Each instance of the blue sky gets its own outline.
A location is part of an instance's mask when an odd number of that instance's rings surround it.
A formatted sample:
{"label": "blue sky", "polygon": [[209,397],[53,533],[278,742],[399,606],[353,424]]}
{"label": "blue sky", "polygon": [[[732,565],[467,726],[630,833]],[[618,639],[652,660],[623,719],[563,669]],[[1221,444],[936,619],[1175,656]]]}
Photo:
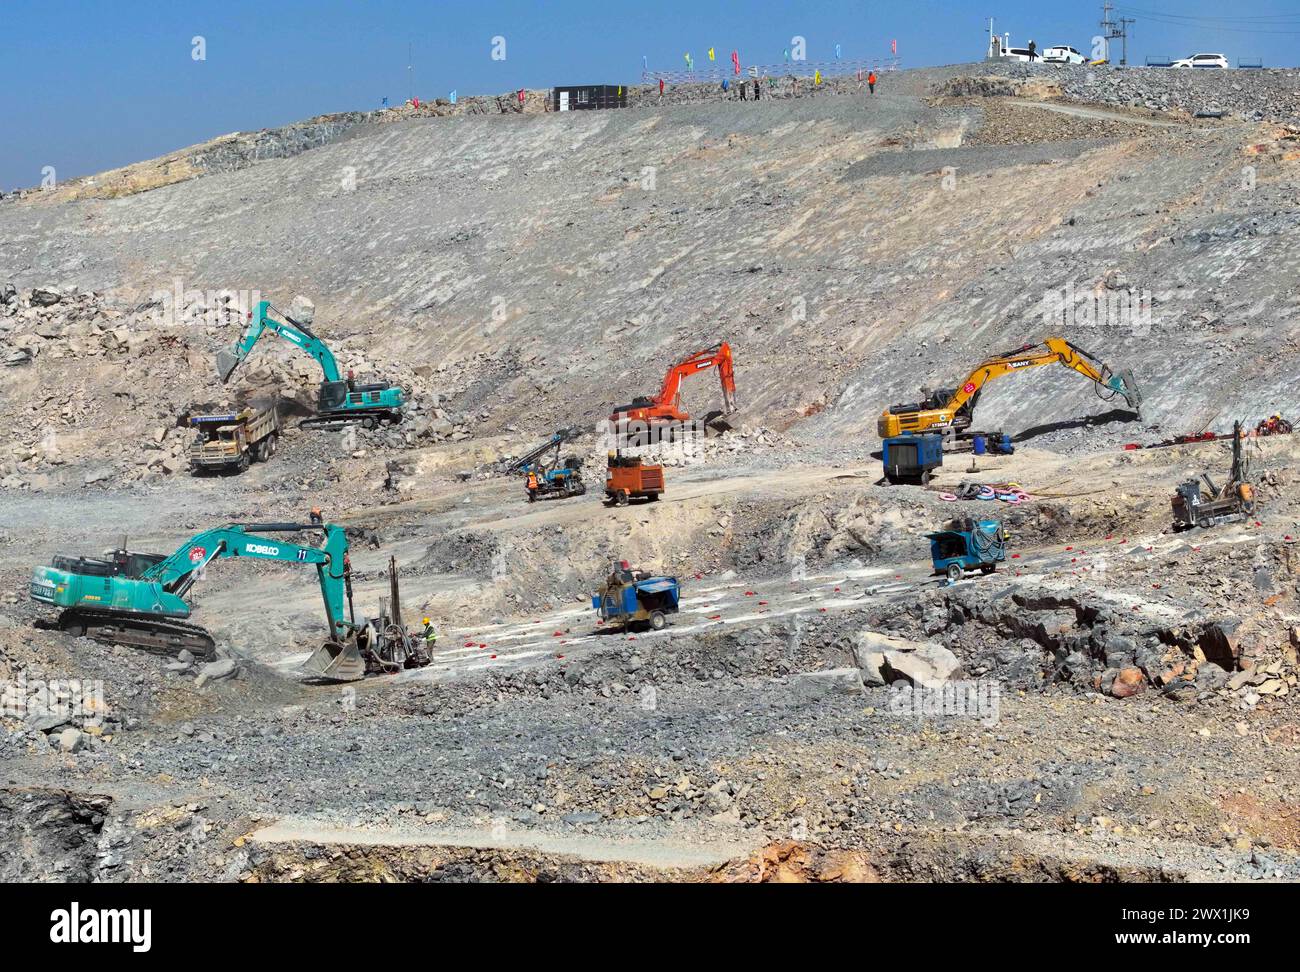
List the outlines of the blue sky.
{"label": "blue sky", "polygon": [[[710,44],[723,59],[738,48],[744,63],[778,63],[794,34],[807,38],[809,60],[830,59],[838,43],[845,58],[884,56],[895,38],[905,67],[952,63],[982,57],[989,14],[1014,42],[1069,43],[1083,51],[1098,31],[1102,5],[1087,0],[755,0],[711,3],[706,0],[480,0],[473,2],[418,0],[4,0],[0,13],[4,34],[0,72],[0,190],[39,184],[43,166],[54,166],[60,180],[152,157],[230,131],[260,129],[332,111],[377,107],[384,95],[397,104],[408,94],[408,43],[413,49],[415,91],[422,98],[584,82],[635,83],[645,55],[651,67],[677,69],[688,50],[700,65]],[[1115,0],[1119,12],[1137,18],[1129,43],[1130,61],[1141,63],[1148,54],[1180,55],[1199,50],[1223,51],[1230,59],[1261,57],[1271,67],[1299,62],[1300,9],[1293,0],[1242,0],[1230,7],[1204,0]],[[491,59],[491,38],[506,37],[506,60]],[[197,34],[206,40],[206,60],[193,60],[191,41]]]}

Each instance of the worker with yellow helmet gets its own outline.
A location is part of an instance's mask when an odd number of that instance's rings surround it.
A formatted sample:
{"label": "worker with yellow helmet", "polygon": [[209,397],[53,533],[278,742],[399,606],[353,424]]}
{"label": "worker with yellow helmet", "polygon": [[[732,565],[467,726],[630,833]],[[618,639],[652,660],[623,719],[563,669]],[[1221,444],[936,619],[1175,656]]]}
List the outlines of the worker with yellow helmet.
{"label": "worker with yellow helmet", "polygon": [[436,642],[436,633],[429,617],[424,617],[422,620],[424,627],[422,634],[428,648],[433,648]]}

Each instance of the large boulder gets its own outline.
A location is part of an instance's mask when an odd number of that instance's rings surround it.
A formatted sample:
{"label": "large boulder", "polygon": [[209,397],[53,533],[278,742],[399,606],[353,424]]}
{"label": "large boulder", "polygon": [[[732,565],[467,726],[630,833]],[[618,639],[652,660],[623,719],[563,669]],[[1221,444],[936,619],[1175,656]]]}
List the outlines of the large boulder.
{"label": "large boulder", "polygon": [[296,321],[305,325],[311,325],[314,320],[315,304],[308,298],[301,295],[296,295],[291,302],[288,314]]}
{"label": "large boulder", "polygon": [[960,662],[950,650],[935,642],[922,642],[872,631],[862,631],[856,636],[853,649],[854,662],[864,687],[878,686],[897,681],[904,681],[926,688],[941,687],[960,667]]}
{"label": "large boulder", "polygon": [[198,688],[209,682],[234,677],[237,673],[239,668],[238,661],[230,658],[225,658],[203,665],[200,669],[195,683]]}

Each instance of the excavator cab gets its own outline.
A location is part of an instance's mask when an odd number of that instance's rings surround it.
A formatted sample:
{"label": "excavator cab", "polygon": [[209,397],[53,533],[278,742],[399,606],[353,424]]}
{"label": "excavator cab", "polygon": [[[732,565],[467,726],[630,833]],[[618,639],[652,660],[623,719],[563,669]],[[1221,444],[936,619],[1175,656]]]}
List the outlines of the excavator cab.
{"label": "excavator cab", "polygon": [[166,555],[134,552],[123,549],[105,551],[103,559],[57,554],[52,558],[52,566],[58,570],[90,576],[138,578],[149,568],[165,559]]}
{"label": "excavator cab", "polygon": [[338,381],[323,381],[319,388],[317,409],[322,413],[334,411],[345,408],[349,391],[349,382],[345,380]]}

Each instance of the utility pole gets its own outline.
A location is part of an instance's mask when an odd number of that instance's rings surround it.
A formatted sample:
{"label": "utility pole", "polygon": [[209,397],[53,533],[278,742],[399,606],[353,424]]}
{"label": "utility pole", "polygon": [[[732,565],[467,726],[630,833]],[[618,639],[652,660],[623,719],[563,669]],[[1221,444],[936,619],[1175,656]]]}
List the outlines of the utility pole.
{"label": "utility pole", "polygon": [[413,45],[408,42],[408,101],[414,99],[413,88]]}
{"label": "utility pole", "polygon": [[1109,60],[1109,44],[1112,39],[1121,39],[1121,57],[1119,62],[1122,66],[1127,64],[1127,27],[1136,21],[1132,18],[1121,17],[1117,22],[1111,19],[1111,14],[1114,8],[1110,0],[1103,0],[1103,18],[1100,25],[1103,30],[1103,36],[1107,42],[1107,56]]}

